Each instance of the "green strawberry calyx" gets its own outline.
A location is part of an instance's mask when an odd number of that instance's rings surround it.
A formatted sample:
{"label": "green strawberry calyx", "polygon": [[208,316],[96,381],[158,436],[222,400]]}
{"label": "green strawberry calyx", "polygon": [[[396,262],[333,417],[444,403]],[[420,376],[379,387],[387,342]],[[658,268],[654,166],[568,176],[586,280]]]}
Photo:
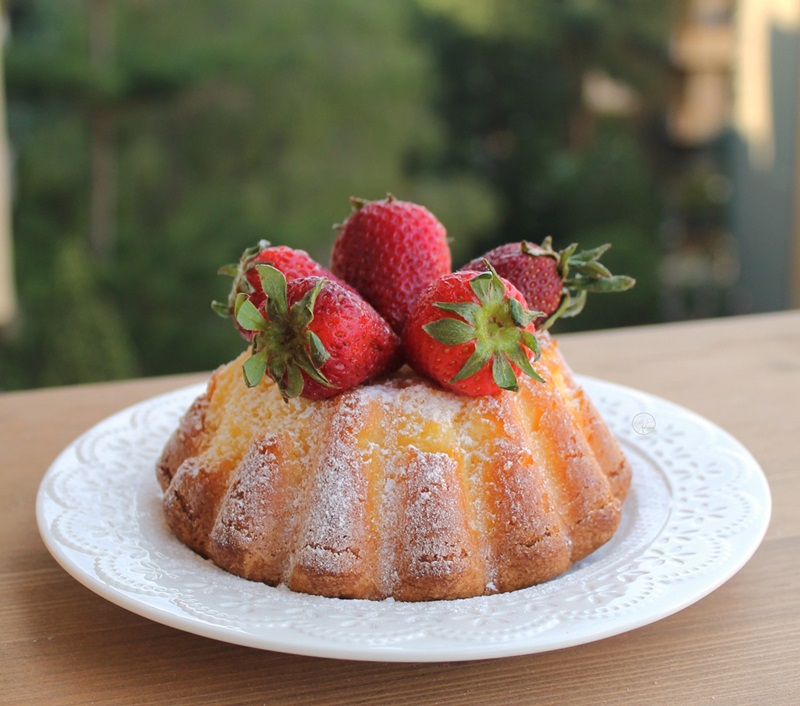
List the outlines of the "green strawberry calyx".
{"label": "green strawberry calyx", "polygon": [[[374,202],[372,200],[354,196],[350,196],[349,200],[353,212],[359,211],[369,204]],[[390,204],[398,200],[392,193],[387,192],[385,200],[385,204]],[[344,224],[342,223],[336,223],[332,226],[334,230],[339,231],[343,228]]]}
{"label": "green strawberry calyx", "polygon": [[534,353],[534,361],[539,359],[540,353],[537,338],[526,328],[542,313],[526,309],[519,301],[507,295],[505,285],[489,262],[484,261],[489,270],[476,275],[468,282],[478,301],[448,302],[435,302],[435,306],[445,311],[457,314],[460,318],[446,317],[425,324],[422,329],[436,341],[446,346],[456,346],[474,341],[474,350],[459,371],[449,382],[453,383],[469,378],[491,361],[493,380],[500,389],[515,391],[519,389],[517,376],[512,365],[536,380],[544,381],[532,366],[527,349]]}
{"label": "green strawberry calyx", "polygon": [[317,334],[309,329],[309,325],[314,318],[314,306],[320,291],[329,280],[321,278],[296,302],[290,308],[287,297],[287,282],[284,274],[271,265],[261,264],[255,266],[267,298],[265,303],[266,318],[252,302],[245,293],[239,293],[236,297],[233,310],[236,321],[245,330],[254,332],[251,347],[252,354],[243,364],[243,373],[246,386],[251,387],[258,385],[266,372],[276,383],[285,400],[300,396],[304,386],[304,373],[311,379],[324,386],[333,387],[320,369],[331,356]]}
{"label": "green strawberry calyx", "polygon": [[612,245],[608,243],[594,248],[578,251],[578,243],[573,243],[559,252],[553,249],[552,236],[547,236],[539,246],[523,241],[522,252],[535,257],[551,257],[555,259],[558,273],[562,281],[562,297],[559,306],[545,321],[541,328],[548,329],[557,319],[574,317],[583,311],[588,293],[622,292],[635,286],[635,279],[626,275],[614,275],[599,260]]}
{"label": "green strawberry calyx", "polygon": [[227,302],[212,301],[211,306],[212,310],[223,318],[229,318],[234,315],[237,298],[241,293],[248,294],[253,293],[253,287],[246,277],[246,273],[257,256],[272,245],[268,240],[260,240],[259,243],[244,250],[238,263],[230,263],[222,266],[217,270],[217,274],[228,276],[234,279],[229,293]]}

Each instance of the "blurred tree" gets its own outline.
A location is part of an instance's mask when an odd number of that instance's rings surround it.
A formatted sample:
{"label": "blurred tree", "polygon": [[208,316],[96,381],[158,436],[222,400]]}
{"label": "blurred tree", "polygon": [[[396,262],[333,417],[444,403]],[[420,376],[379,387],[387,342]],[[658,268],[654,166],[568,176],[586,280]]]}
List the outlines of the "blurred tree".
{"label": "blurred tree", "polygon": [[[664,83],[664,16],[671,3],[520,0],[402,0],[392,3],[243,0],[233,4],[215,0],[12,0],[9,5],[12,29],[6,61],[10,129],[15,157],[15,249],[21,316],[18,339],[0,346],[0,388],[211,368],[243,347],[233,328],[211,315],[208,302],[225,295],[227,282],[214,276],[215,269],[261,238],[304,248],[325,264],[334,235],[331,225],[349,215],[349,195],[376,198],[387,192],[426,204],[449,227],[456,265],[500,241],[553,235],[561,245],[576,239],[589,246],[603,237],[615,243],[611,264],[640,278],[637,296],[618,296],[579,321],[590,326],[652,319],[657,228],[661,214],[651,168],[638,137],[641,120]],[[635,89],[640,110],[624,116],[599,116],[588,109],[584,94],[586,73],[599,70]],[[42,358],[43,352],[70,360],[102,333],[106,365],[80,366]],[[64,316],[59,349],[50,347],[54,291],[77,316]]]}
{"label": "blurred tree", "polygon": [[[50,279],[59,243],[68,234],[82,234],[94,253],[89,276],[74,283],[104,301],[106,315],[118,317],[118,325],[102,327],[131,345],[131,367],[114,369],[115,375],[154,374],[212,367],[244,346],[231,328],[209,314],[209,299],[223,297],[228,283],[214,278],[217,265],[236,259],[243,248],[262,238],[305,248],[324,263],[334,236],[331,226],[349,214],[348,196],[380,197],[387,191],[427,204],[463,245],[495,217],[494,198],[478,176],[464,172],[433,176],[413,165],[412,153],[436,153],[444,135],[426,99],[432,85],[429,55],[409,31],[413,1],[366,5],[355,0],[281,2],[257,0],[225,3],[215,0],[54,2],[42,0],[12,4],[13,35],[7,62],[11,131],[18,159],[15,216],[18,273],[23,316],[20,340],[4,348],[1,386],[52,383],[55,378],[26,370],[23,350],[37,349],[50,334],[35,324],[51,308]],[[60,334],[84,336],[89,326]]]}
{"label": "blurred tree", "polygon": [[[550,233],[561,248],[574,240],[587,246],[600,244],[601,237],[615,245],[609,255],[610,265],[639,278],[635,294],[605,299],[574,321],[559,323],[560,328],[630,324],[653,320],[656,316],[658,239],[663,210],[656,175],[648,154],[644,128],[655,109],[660,109],[669,83],[665,39],[674,4],[627,0],[611,2],[520,0],[498,3],[487,0],[421,0],[420,30],[437,58],[438,94],[437,106],[447,127],[447,145],[439,162],[430,166],[443,172],[468,170],[483,176],[492,187],[500,205],[500,216],[475,244],[469,258],[501,242],[529,239],[537,242]],[[587,78],[598,73],[618,81],[636,97],[636,106],[617,115],[594,113],[586,95]]]}

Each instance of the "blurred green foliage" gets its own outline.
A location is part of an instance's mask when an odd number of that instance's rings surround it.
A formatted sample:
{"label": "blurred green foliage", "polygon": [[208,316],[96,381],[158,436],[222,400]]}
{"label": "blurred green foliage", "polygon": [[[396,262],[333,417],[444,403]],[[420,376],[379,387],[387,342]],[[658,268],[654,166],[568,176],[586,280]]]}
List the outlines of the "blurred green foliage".
{"label": "blurred green foliage", "polygon": [[[250,0],[31,1],[10,3],[12,34],[6,46],[6,75],[11,142],[16,156],[14,218],[17,279],[22,309],[16,335],[0,343],[0,390],[212,368],[236,354],[244,345],[231,326],[210,313],[209,300],[225,297],[227,282],[213,273],[260,238],[305,249],[326,265],[334,233],[331,226],[347,217],[350,194],[375,199],[388,192],[427,205],[449,229],[456,266],[498,242],[554,235],[557,244],[613,242],[611,266],[638,277],[637,293],[590,305],[581,322],[585,327],[637,323],[653,320],[658,227],[662,205],[639,125],[629,118],[586,118],[580,85],[585,70],[598,67],[626,81],[656,106],[664,84],[665,12],[662,5],[633,0],[609,2],[523,0],[500,4],[482,0],[402,0],[386,3]],[[112,170],[103,185],[114,218],[103,250],[91,242],[99,126],[107,131]],[[576,140],[573,125],[589,119],[589,136]],[[91,55],[99,34],[107,55]],[[108,13],[106,30],[92,13]]]}

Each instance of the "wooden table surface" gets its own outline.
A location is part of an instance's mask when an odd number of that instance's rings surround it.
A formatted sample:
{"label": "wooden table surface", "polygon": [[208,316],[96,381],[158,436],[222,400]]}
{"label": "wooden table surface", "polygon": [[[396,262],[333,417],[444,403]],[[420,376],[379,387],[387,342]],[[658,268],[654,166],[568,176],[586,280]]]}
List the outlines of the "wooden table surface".
{"label": "wooden table surface", "polygon": [[36,530],[34,507],[39,481],[59,451],[87,428],[125,406],[206,377],[194,375],[0,394],[0,704],[250,703],[561,704],[800,704],[800,453],[800,310],[773,314],[562,336],[561,348],[576,371],[632,386],[687,406],[731,432],[753,453],[765,471],[773,496],[773,515],[765,540],[753,558],[736,576],[703,600],[664,620],[610,639],[550,653],[476,662],[409,664],[351,662],[302,657],[240,647],[189,634],[141,618],[102,599],[70,577],[48,554]]}

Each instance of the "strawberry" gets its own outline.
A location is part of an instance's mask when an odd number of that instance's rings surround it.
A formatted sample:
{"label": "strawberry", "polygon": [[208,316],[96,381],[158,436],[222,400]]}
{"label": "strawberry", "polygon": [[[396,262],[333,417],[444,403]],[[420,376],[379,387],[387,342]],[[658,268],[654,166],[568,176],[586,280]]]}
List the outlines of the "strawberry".
{"label": "strawberry", "polygon": [[597,248],[577,252],[577,244],[573,244],[561,251],[555,251],[552,246],[552,239],[549,235],[540,245],[522,241],[499,246],[461,268],[466,271],[483,271],[487,269],[486,262],[490,263],[501,277],[508,279],[522,292],[531,307],[543,313],[535,322],[537,328],[549,328],[557,318],[575,316],[581,312],[585,304],[587,293],[624,291],[635,285],[635,280],[627,276],[615,276],[598,260],[611,246],[606,244]]}
{"label": "strawberry", "polygon": [[418,204],[397,200],[390,193],[385,200],[369,201],[351,198],[354,211],[339,228],[339,233],[333,245],[331,271],[356,289],[390,324],[397,333],[401,332],[411,306],[424,286],[441,275],[451,271],[451,256],[445,228],[430,211]]}
{"label": "strawberry", "polygon": [[534,321],[540,312],[529,311],[524,297],[510,282],[499,277],[490,264],[487,272],[481,273],[462,271],[444,275],[425,288],[412,308],[402,335],[403,346],[407,361],[417,372],[430,378],[452,391],[472,396],[496,394],[503,390],[517,390],[520,371],[541,381],[531,363],[539,357],[538,343],[534,335]]}
{"label": "strawberry", "polygon": [[285,399],[301,396],[316,400],[330,397],[393,369],[400,364],[400,340],[378,313],[352,289],[327,278],[315,276],[297,278],[287,282],[287,277],[272,265],[256,265],[256,269],[265,298],[257,308],[246,293],[239,292],[235,304],[235,316],[240,328],[252,333],[252,354],[242,367],[247,386],[257,386],[266,372],[276,383]]}
{"label": "strawberry", "polygon": [[[255,246],[246,249],[241,256],[239,262],[221,267],[217,272],[234,277],[227,303],[213,302],[212,307],[220,316],[229,317],[233,315],[236,299],[239,293],[245,293],[257,309],[266,298],[260,280],[256,265],[269,264],[282,272],[288,280],[310,276],[327,277],[342,284],[332,273],[311,258],[307,252],[285,246],[272,246],[267,240],[262,240]],[[244,338],[248,341],[252,339],[252,332],[242,329],[234,319],[237,327]]]}

